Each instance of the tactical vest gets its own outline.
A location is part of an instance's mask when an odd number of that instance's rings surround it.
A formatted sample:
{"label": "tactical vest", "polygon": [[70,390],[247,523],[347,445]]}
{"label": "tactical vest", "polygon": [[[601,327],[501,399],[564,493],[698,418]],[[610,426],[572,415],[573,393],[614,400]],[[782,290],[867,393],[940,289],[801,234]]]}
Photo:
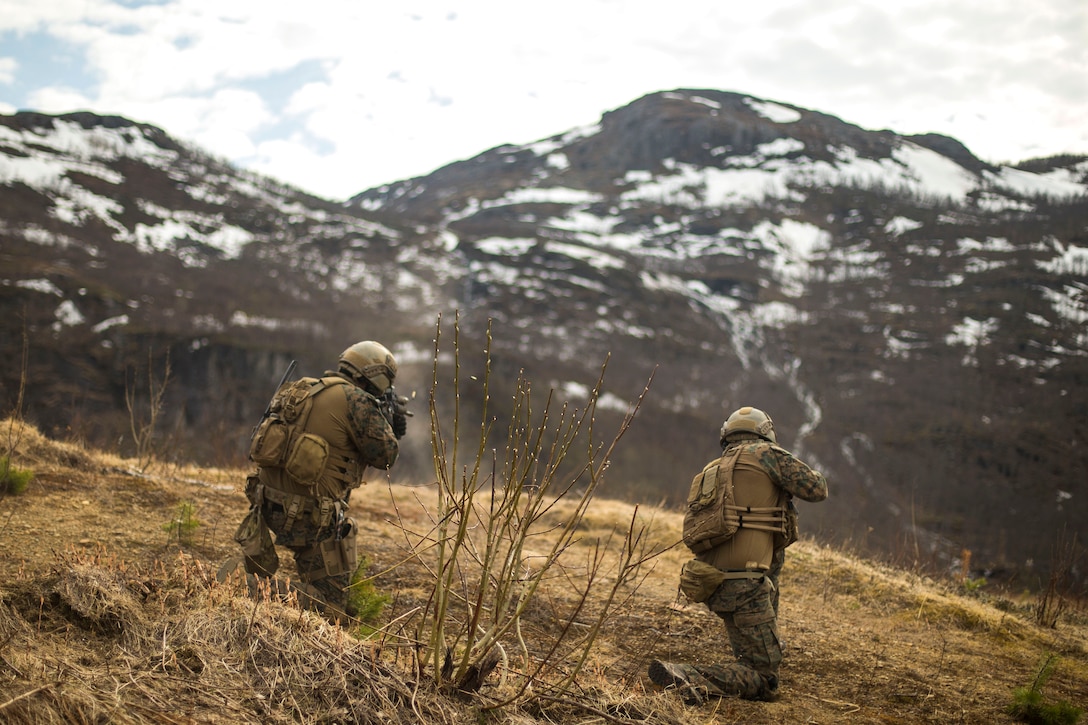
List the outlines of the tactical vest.
{"label": "tactical vest", "polygon": [[350,384],[346,379],[335,376],[320,378],[304,378],[281,386],[274,395],[267,414],[258,425],[251,440],[249,457],[260,466],[281,468],[294,483],[313,488],[322,478],[331,478],[345,489],[355,485],[361,472],[354,451],[331,442],[309,423],[316,396],[335,387]]}
{"label": "tactical vest", "polygon": [[[786,536],[786,518],[785,493],[780,491],[766,475],[752,476],[750,470],[755,459],[752,445],[743,443],[727,449],[720,458],[710,462],[693,478],[689,492],[683,525],[683,541],[690,550],[724,569],[740,569],[764,567],[768,564],[774,535]],[[719,556],[718,548],[726,549],[742,529],[751,534],[762,532],[759,542],[767,545],[751,547],[756,541],[744,541],[744,561],[728,556]],[[746,450],[751,457],[745,467],[743,486],[747,489],[738,504],[735,477],[738,462]],[[756,500],[772,505],[751,505]],[[744,539],[753,539],[749,534]]]}

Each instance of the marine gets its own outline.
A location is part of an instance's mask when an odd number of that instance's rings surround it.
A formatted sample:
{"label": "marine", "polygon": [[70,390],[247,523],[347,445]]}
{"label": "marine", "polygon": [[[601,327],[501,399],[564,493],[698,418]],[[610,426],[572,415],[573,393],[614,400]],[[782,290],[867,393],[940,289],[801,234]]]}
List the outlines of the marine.
{"label": "marine", "polygon": [[[792,498],[818,503],[829,495],[825,476],[778,445],[772,419],[761,410],[747,405],[731,413],[720,430],[721,457],[706,465],[693,483],[692,495],[696,493],[697,483],[713,468],[719,485],[732,485],[733,506],[742,512],[734,532],[711,539],[715,543],[708,548],[696,545],[692,550],[695,555],[681,570],[680,588],[690,600],[703,603],[725,624],[731,651],[716,663],[696,664],[652,660],[647,673],[653,683],[679,693],[687,704],[699,704],[710,698],[734,696],[752,700],[772,700],[777,698],[782,651],[777,629],[778,583],[786,548],[797,539],[797,520]],[[744,511],[757,511],[746,524]]]}
{"label": "marine", "polygon": [[407,429],[405,400],[396,396],[393,385],[397,371],[396,359],[386,347],[372,340],[353,344],[340,355],[336,371],[328,371],[321,377],[282,382],[254,434],[249,455],[258,468],[247,477],[245,493],[251,508],[234,536],[243,550],[245,571],[252,577],[269,580],[278,569],[277,544],[293,553],[299,580],[292,585],[302,605],[341,620],[354,615],[347,590],[358,563],[356,520],[347,515],[351,491],[360,485],[366,468],[386,470],[397,461],[400,441]]}

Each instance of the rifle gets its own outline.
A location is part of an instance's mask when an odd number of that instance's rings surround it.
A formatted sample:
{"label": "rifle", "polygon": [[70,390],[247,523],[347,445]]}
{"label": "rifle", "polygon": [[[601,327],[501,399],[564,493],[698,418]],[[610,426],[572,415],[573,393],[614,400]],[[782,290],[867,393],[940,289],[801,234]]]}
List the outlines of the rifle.
{"label": "rifle", "polygon": [[260,425],[261,421],[268,417],[271,412],[272,405],[275,398],[275,391],[278,391],[288,379],[296,366],[297,360],[292,360],[282,377],[273,394],[270,398],[265,410],[258,422],[251,432],[251,441]]}
{"label": "rifle", "polygon": [[393,415],[400,414],[411,418],[414,414],[406,408],[410,398],[396,394],[394,386],[390,386],[380,397],[380,406],[387,419],[391,421]]}
{"label": "rifle", "polygon": [[397,414],[401,415],[405,417],[412,417],[413,413],[406,408],[410,398],[397,395],[395,391],[394,386],[390,386],[378,399],[379,410],[391,426],[394,425],[394,419]]}

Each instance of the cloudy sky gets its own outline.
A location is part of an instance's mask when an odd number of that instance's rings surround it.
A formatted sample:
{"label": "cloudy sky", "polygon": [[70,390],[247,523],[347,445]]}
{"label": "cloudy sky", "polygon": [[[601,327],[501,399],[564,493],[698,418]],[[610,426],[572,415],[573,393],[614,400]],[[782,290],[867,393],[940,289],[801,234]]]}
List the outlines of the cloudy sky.
{"label": "cloudy sky", "polygon": [[706,88],[734,91],[830,113],[863,128],[952,135],[988,162],[1007,162],[1064,152],[1088,153],[1088,1],[1075,0],[777,0],[762,3],[725,0],[551,0],[547,3],[498,0],[0,0],[0,114],[28,108],[53,114],[82,109],[149,122],[237,163],[330,198],[342,199],[379,184],[416,176],[505,143],[527,143],[597,121],[601,114],[659,89]]}

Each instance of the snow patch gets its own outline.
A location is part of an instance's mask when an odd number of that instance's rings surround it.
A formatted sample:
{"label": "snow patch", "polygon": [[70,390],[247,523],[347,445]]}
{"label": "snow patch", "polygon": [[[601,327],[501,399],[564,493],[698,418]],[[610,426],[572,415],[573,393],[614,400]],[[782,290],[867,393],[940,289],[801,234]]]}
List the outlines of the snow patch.
{"label": "snow patch", "polygon": [[898,216],[885,223],[884,231],[893,236],[899,236],[906,232],[923,227],[923,223],[906,217]]}
{"label": "snow patch", "polygon": [[31,280],[20,280],[15,282],[14,286],[60,297],[64,294],[54,283],[47,279],[33,279]]}
{"label": "snow patch", "polygon": [[559,242],[546,242],[545,250],[587,262],[594,267],[600,269],[621,269],[626,266],[624,262],[618,258],[589,247]]}
{"label": "snow patch", "polygon": [[1059,253],[1049,260],[1038,261],[1037,265],[1042,269],[1053,274],[1076,274],[1088,277],[1088,248],[1072,244],[1066,245],[1057,240],[1053,240],[1053,248]]}
{"label": "snow patch", "polygon": [[56,321],[53,326],[54,331],[59,331],[62,326],[72,326],[82,324],[85,320],[83,315],[71,300],[64,300],[59,304],[54,313]]}
{"label": "snow patch", "polygon": [[472,244],[479,250],[491,255],[500,256],[519,256],[526,253],[536,245],[536,240],[531,238],[509,238],[491,237],[476,241]]}
{"label": "snow patch", "polygon": [[102,321],[96,324],[92,329],[94,333],[100,333],[113,327],[127,325],[129,322],[129,315],[120,315]]}
{"label": "snow patch", "polygon": [[752,110],[763,117],[776,123],[792,123],[801,120],[802,114],[795,109],[771,102],[761,101],[751,98],[745,98],[744,101]]}

